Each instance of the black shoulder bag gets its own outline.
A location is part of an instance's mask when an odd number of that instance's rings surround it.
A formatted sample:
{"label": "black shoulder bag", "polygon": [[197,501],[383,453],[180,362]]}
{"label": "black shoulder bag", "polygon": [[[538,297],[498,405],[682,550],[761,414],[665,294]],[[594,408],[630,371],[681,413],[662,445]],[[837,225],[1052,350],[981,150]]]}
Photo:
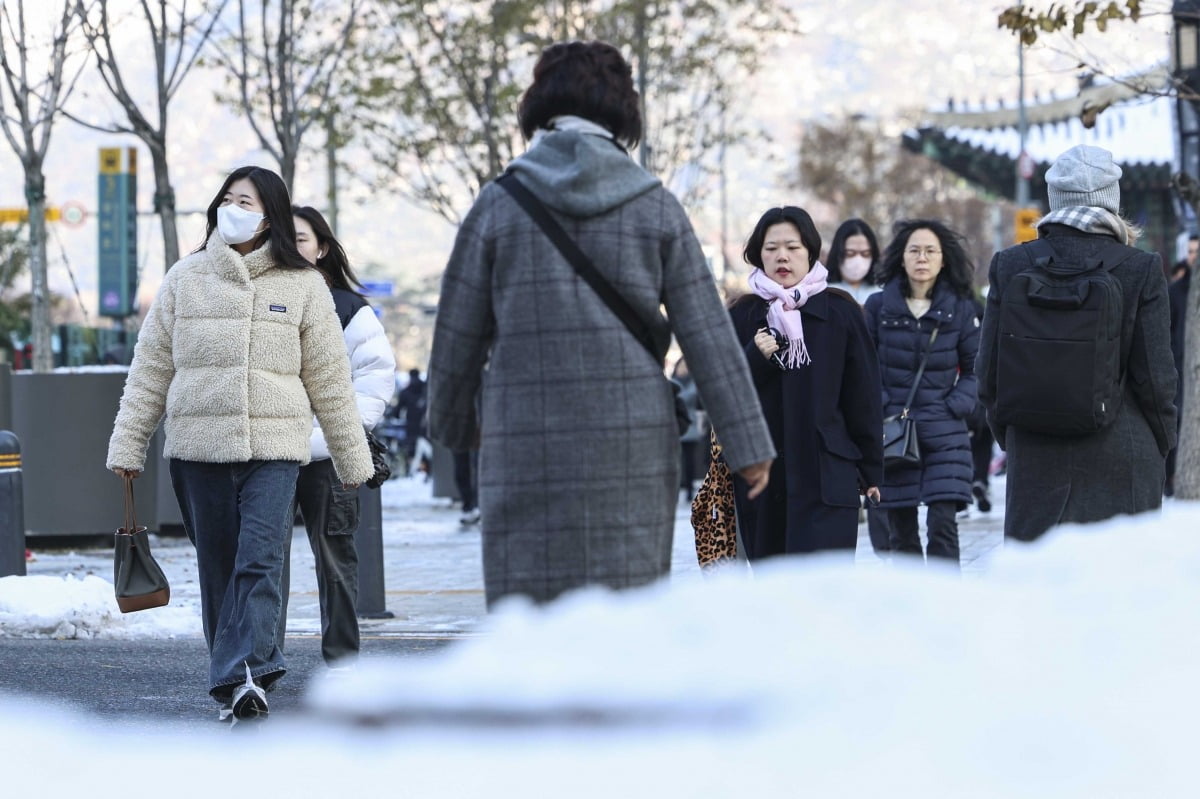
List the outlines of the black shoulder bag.
{"label": "black shoulder bag", "polygon": [[[624,298],[604,278],[589,259],[534,195],[511,172],[498,177],[496,182],[507,191],[538,225],[580,276],[594,291],[650,354],[656,363],[661,363],[662,355],[655,343],[653,333]],[[680,435],[687,432],[692,422],[691,413],[680,394],[681,384],[668,379],[673,391],[676,420]]]}
{"label": "black shoulder bag", "polygon": [[899,467],[919,465],[922,461],[915,422],[909,415],[932,346],[938,334],[939,327],[935,326],[927,343],[912,385],[901,412],[883,419],[884,467]]}

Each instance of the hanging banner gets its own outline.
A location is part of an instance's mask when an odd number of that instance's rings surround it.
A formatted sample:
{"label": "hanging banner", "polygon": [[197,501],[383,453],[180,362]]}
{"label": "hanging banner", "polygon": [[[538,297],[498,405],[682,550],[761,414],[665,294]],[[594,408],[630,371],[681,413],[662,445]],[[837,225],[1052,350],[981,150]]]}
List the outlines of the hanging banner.
{"label": "hanging banner", "polygon": [[136,148],[101,148],[99,152],[98,200],[97,204],[99,312],[101,316],[123,318],[136,313],[137,271],[136,152]]}

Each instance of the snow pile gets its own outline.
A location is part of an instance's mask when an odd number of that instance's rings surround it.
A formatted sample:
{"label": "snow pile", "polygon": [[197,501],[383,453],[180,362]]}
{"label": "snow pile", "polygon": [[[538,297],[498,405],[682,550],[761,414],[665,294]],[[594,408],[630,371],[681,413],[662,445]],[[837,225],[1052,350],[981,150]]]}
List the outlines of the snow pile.
{"label": "snow pile", "polygon": [[196,609],[189,607],[170,606],[128,614],[121,613],[115,601],[113,584],[95,575],[86,575],[81,579],[69,574],[60,577],[32,575],[0,577],[0,636],[11,637],[73,639],[107,638],[126,639],[193,634],[201,626]]}
{"label": "snow pile", "polygon": [[[308,718],[274,718],[246,743],[157,728],[143,783],[169,787],[177,797],[210,795],[212,780],[179,780],[217,763],[246,792],[371,792],[398,780],[412,796],[730,797],[851,796],[1161,796],[1194,794],[1193,732],[1200,705],[1194,665],[1200,661],[1200,508],[1177,505],[1161,515],[1059,531],[1037,546],[1008,546],[984,579],[964,579],[946,570],[899,563],[893,568],[862,569],[821,559],[780,562],[749,577],[733,574],[619,594],[590,589],[543,608],[512,601],[490,618],[488,633],[429,657],[364,661],[357,672],[333,674],[313,686]],[[0,700],[0,739],[23,752],[22,767],[5,786],[53,795],[115,796],[127,789],[95,776],[111,771],[111,752],[136,742],[96,726],[69,729],[64,721]],[[59,769],[63,751],[71,752],[72,769]]]}

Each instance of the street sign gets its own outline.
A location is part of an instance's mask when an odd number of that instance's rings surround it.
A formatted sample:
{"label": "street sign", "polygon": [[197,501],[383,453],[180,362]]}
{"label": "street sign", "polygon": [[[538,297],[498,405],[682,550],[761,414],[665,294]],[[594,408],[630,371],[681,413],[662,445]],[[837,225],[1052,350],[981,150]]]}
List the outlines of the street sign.
{"label": "street sign", "polygon": [[363,293],[369,297],[391,297],[394,293],[394,281],[362,281]]}
{"label": "street sign", "polygon": [[1035,225],[1043,215],[1039,208],[1021,208],[1015,212],[1015,233],[1014,237],[1015,243],[1020,243],[1033,240],[1038,237]]}
{"label": "street sign", "polygon": [[[28,221],[29,216],[29,212],[27,208],[0,208],[0,224],[7,223],[22,223]],[[49,206],[45,210],[45,220],[51,222],[58,222],[62,217],[62,211],[59,207]]]}
{"label": "street sign", "polygon": [[97,217],[98,227],[99,315],[121,318],[134,314],[137,288],[136,148],[101,148],[99,161]]}

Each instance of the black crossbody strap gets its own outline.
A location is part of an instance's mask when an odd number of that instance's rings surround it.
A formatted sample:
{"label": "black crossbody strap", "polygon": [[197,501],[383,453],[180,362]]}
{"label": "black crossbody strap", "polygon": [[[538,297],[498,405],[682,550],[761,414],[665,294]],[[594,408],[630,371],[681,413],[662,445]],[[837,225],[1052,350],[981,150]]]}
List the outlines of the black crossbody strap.
{"label": "black crossbody strap", "polygon": [[495,181],[506,190],[541,228],[579,275],[597,294],[658,363],[665,354],[657,351],[651,331],[624,298],[608,283],[574,241],[550,214],[542,203],[511,173],[506,173]]}
{"label": "black crossbody strap", "polygon": [[911,407],[916,395],[920,380],[925,369],[930,351],[940,329],[940,325],[934,327],[926,346],[923,354],[911,389],[905,402],[901,417],[906,417]]}

